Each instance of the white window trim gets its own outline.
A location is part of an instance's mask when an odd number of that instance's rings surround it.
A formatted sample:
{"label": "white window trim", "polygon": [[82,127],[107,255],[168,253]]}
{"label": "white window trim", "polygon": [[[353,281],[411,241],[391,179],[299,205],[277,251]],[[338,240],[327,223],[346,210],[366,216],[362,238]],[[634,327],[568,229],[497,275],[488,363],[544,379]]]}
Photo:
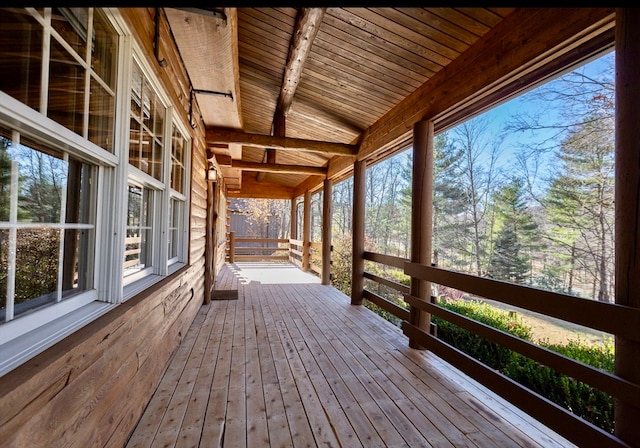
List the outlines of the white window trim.
{"label": "white window trim", "polygon": [[[121,171],[126,173],[121,184],[122,191],[121,195],[122,203],[120,208],[122,235],[119,247],[124,248],[126,232],[126,222],[128,198],[127,191],[129,183],[134,183],[153,190],[154,195],[152,249],[152,266],[135,274],[124,277],[124,260],[123,251],[119,251],[120,265],[120,273],[122,288],[122,301],[124,302],[170,274],[179,268],[181,264],[175,263],[170,266],[167,260],[168,254],[168,245],[166,240],[169,221],[167,214],[169,208],[170,188],[170,174],[171,138],[172,124],[179,123],[173,115],[173,109],[170,99],[146,59],[140,56],[143,52],[136,42],[132,42],[132,50],[129,62],[125,66],[128,71],[127,78],[126,95],[122,95],[123,101],[127,103],[126,113],[121,119],[127,132],[122,132],[123,138],[120,157],[121,163]],[[128,163],[129,147],[128,139],[130,118],[129,103],[131,99],[131,71],[135,62],[165,109],[163,136],[163,181],[158,180]]]}
{"label": "white window trim", "polygon": [[[167,180],[168,193],[167,210],[169,210],[168,201],[173,198],[183,201],[184,209],[182,213],[182,220],[181,225],[177,228],[182,229],[182,234],[178,236],[178,256],[168,260],[169,273],[174,272],[188,263],[190,212],[189,208],[190,194],[191,167],[192,151],[192,140],[185,124],[174,117],[172,123],[186,140],[186,146],[184,149],[184,162],[183,160],[184,173],[183,186],[184,194],[170,188],[171,158],[171,151],[168,152],[168,156],[167,167],[168,171]],[[168,231],[168,222],[167,224],[167,233]]]}
{"label": "white window trim", "polygon": [[[29,137],[45,141],[51,146],[82,161],[97,166],[97,184],[94,191],[97,201],[91,201],[95,211],[95,226],[93,275],[94,287],[58,302],[27,313],[0,325],[0,377],[37,355],[112,309],[121,298],[121,283],[113,283],[113,249],[116,236],[113,231],[116,213],[111,212],[117,203],[117,173],[122,165],[117,154],[113,154],[45,116],[45,112],[35,110],[0,90],[0,123]],[[131,38],[118,11],[112,8],[105,13],[119,36],[118,72],[117,77],[116,116],[124,116],[128,123],[129,91],[122,89],[124,64],[131,57],[130,44]],[[43,61],[42,82],[48,90],[47,80],[48,68],[47,61]],[[119,120],[115,120],[115,136],[122,138],[122,131],[117,129]],[[50,14],[47,9],[45,22]],[[123,113],[123,94],[125,97]],[[122,279],[120,274],[116,279]]]}
{"label": "white window trim", "polygon": [[[117,8],[107,8],[103,10],[118,35],[118,46],[115,107],[114,140],[115,155],[109,152],[10,96],[0,90],[0,123],[31,137],[49,142],[52,146],[78,159],[97,166],[97,184],[95,188],[95,233],[93,275],[94,282],[93,289],[81,292],[56,304],[32,311],[0,325],[0,377],[109,311],[127,299],[143,291],[188,263],[190,217],[189,213],[192,139],[181,117],[174,117],[171,102],[149,63],[142,57],[144,53],[134,40],[128,27]],[[164,169],[170,169],[172,124],[178,126],[188,143],[188,151],[185,155],[185,195],[180,194],[170,189],[170,175],[165,175],[163,183],[129,165],[128,158],[131,85],[131,71],[133,60],[137,63],[154,90],[155,94],[167,109],[165,119],[164,156],[169,158]],[[154,265],[163,269],[151,269],[151,275],[142,275],[125,286],[123,276],[128,184],[132,180],[154,190],[154,201],[162,201],[165,206],[154,205],[154,221],[162,226],[154,237],[154,246],[162,241],[163,253],[154,252]],[[166,214],[171,196],[184,202],[183,221],[183,234],[180,239],[180,253],[178,259],[167,260],[167,246],[168,218]],[[43,73],[43,84],[48,73]]]}

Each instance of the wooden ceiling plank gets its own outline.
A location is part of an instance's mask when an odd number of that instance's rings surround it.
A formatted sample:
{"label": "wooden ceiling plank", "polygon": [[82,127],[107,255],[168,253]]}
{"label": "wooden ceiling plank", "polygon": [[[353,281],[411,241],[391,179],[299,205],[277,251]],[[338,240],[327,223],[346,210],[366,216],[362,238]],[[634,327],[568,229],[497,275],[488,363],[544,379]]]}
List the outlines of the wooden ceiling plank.
{"label": "wooden ceiling plank", "polygon": [[[439,40],[433,39],[432,29],[423,27],[417,31],[412,28],[409,23],[397,23],[404,17],[392,8],[386,8],[376,11],[375,9],[361,8],[353,11],[364,19],[378,27],[387,36],[395,40],[400,39],[404,42],[404,46],[411,51],[439,64],[445,65],[460,54],[461,50],[454,49],[449,45],[441,43]],[[466,45],[462,50],[466,49]]]}
{"label": "wooden ceiling plank", "polygon": [[438,30],[438,32],[449,36],[453,39],[457,40],[463,43],[467,46],[471,45],[478,39],[478,35],[473,33],[462,27],[433,13],[432,8],[401,8],[400,11],[407,16],[419,21],[426,26],[434,28]]}
{"label": "wooden ceiling plank", "polygon": [[[375,151],[389,141],[409,132],[416,121],[425,118],[433,118],[472,96],[477,95],[497,80],[508,78],[516,72],[522,72],[526,69],[533,70],[537,61],[555,51],[555,47],[590,31],[589,22],[594,22],[592,26],[597,28],[601,22],[608,22],[614,11],[608,8],[572,10],[571,14],[563,14],[561,9],[543,9],[521,8],[511,15],[441,72],[435,75],[420,88],[391,110],[367,130],[367,137],[361,146],[361,152],[358,157],[365,157]],[[497,57],[502,62],[499,66],[492,63]],[[508,42],[504,40],[504,36],[509,36]],[[530,63],[528,68],[523,61]]]}
{"label": "wooden ceiling plank", "polygon": [[322,32],[326,31],[329,37],[326,39],[330,42],[334,39],[352,43],[358,49],[356,53],[366,54],[376,60],[383,65],[394,64],[397,70],[404,70],[408,76],[422,82],[430,76],[434,74],[436,70],[440,68],[435,66],[429,67],[404,58],[387,45],[374,44],[375,37],[361,32],[354,27],[347,24],[338,18],[331,15],[330,13],[333,9],[329,8],[325,17]]}
{"label": "wooden ceiling plank", "polygon": [[383,28],[364,19],[353,11],[361,9],[359,8],[338,8],[330,10],[334,16],[344,23],[351,25],[357,38],[368,41],[377,46],[400,56],[408,61],[412,61],[417,64],[424,67],[433,72],[437,72],[450,62],[449,59],[430,50],[403,39],[395,34],[390,32]]}
{"label": "wooden ceiling plank", "polygon": [[327,154],[344,155],[356,155],[358,150],[358,145],[300,139],[295,138],[254,134],[227,129],[206,128],[206,138],[207,144],[224,143],[238,143],[249,146],[287,150],[297,150],[318,152]]}
{"label": "wooden ceiling plank", "polygon": [[[416,33],[418,35],[444,46],[449,51],[454,52],[450,54],[442,53],[453,59],[468,48],[469,45],[477,39],[473,39],[470,43],[460,39],[454,34],[442,31],[429,22],[423,22],[409,12],[402,8],[397,9],[393,8],[373,8],[374,11],[394,21],[399,26],[406,29],[411,30],[411,34]],[[425,11],[420,8],[420,12]],[[446,21],[438,21],[441,23]],[[418,39],[417,42],[422,42]]]}
{"label": "wooden ceiling plank", "polygon": [[334,44],[322,42],[320,39],[316,38],[316,44],[313,51],[313,59],[317,58],[321,61],[332,61],[337,68],[345,71],[345,72],[360,73],[364,80],[374,85],[386,86],[390,90],[404,98],[421,84],[401,73],[389,70],[375,63],[365,56],[345,50]]}

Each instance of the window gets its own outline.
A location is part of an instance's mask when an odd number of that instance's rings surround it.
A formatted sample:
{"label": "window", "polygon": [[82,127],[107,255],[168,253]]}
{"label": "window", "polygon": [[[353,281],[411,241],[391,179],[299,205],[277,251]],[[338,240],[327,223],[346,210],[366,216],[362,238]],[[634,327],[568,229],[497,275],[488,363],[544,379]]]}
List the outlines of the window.
{"label": "window", "polygon": [[129,143],[127,156],[129,161],[128,174],[127,216],[123,274],[126,299],[151,282],[176,270],[187,262],[187,185],[190,144],[179,124],[171,118],[171,109],[150,77],[140,61],[134,61],[131,78]]}
{"label": "window", "polygon": [[189,152],[189,142],[174,122],[172,127],[171,152],[170,198],[169,205],[168,254],[168,260],[170,265],[180,262],[186,262],[187,258],[186,250],[187,230],[188,226],[186,184],[188,158],[186,157]]}
{"label": "window", "polygon": [[[3,62],[3,69],[0,73],[0,89],[18,100],[113,154],[114,142],[116,59],[118,48],[118,37],[101,10],[89,8],[46,8],[41,11],[36,9],[6,8],[0,16],[0,58]],[[42,79],[48,80],[48,88],[42,89]]]}
{"label": "window", "polygon": [[8,322],[21,315],[50,304],[59,302],[80,293],[93,289],[92,261],[94,252],[95,230],[95,167],[81,161],[65,152],[46,146],[5,128],[0,128],[0,246],[0,294],[4,297],[0,304],[0,319]]}
{"label": "window", "polygon": [[[135,44],[129,46],[126,25],[115,10],[86,8],[2,8],[0,16],[0,57],[4,65],[0,73],[0,353],[0,376],[186,264],[188,259],[189,183],[191,144],[187,127],[173,115],[173,108]],[[116,94],[130,101],[130,112],[116,116]],[[124,69],[117,70],[117,61],[129,61]],[[116,74],[130,70],[132,75],[117,79]],[[129,47],[133,53],[120,55]]]}

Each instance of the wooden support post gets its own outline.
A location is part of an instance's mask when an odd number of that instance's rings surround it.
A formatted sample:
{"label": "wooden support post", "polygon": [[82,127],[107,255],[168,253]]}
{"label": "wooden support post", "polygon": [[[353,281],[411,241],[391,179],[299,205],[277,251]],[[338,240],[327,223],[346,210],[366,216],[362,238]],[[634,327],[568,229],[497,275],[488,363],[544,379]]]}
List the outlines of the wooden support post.
{"label": "wooden support post", "polygon": [[323,285],[331,285],[331,271],[332,219],[332,179],[325,179],[323,191],[322,240],[322,268],[321,281]]}
{"label": "wooden support post", "polygon": [[302,270],[306,272],[310,270],[310,245],[311,223],[311,205],[310,192],[307,190],[304,195],[303,229],[303,245],[302,266]]}
{"label": "wooden support post", "polygon": [[364,282],[364,257],[365,217],[365,183],[366,163],[363,161],[356,161],[354,165],[354,176],[352,232],[352,271],[351,294],[351,305],[361,305],[363,300]]}
{"label": "wooden support post", "polygon": [[234,264],[235,260],[235,232],[230,230],[229,235],[229,262]]}
{"label": "wooden support post", "polygon": [[[414,124],[413,137],[412,201],[411,228],[411,261],[419,264],[431,265],[431,253],[433,190],[433,146],[434,126],[432,121],[420,121]],[[411,295],[425,301],[430,301],[430,283],[420,279],[411,278],[410,289]],[[430,331],[430,314],[411,306],[410,313],[411,323],[428,332]],[[423,348],[410,338],[409,346],[413,348]]]}
{"label": "wooden support post", "polygon": [[291,198],[290,225],[290,239],[297,239],[297,229],[298,225],[297,216],[297,198]]}
{"label": "wooden support post", "polygon": [[[295,197],[291,199],[290,223],[290,233],[289,237],[292,241],[292,239],[297,239],[297,228],[298,224],[297,217],[297,198]],[[291,245],[289,245],[289,260],[293,263],[293,255],[291,252]]]}
{"label": "wooden support post", "polygon": [[[640,188],[640,129],[638,125],[640,114],[640,41],[640,9],[632,8],[617,8],[616,13],[615,42],[616,59],[615,100],[616,117],[615,158],[615,300],[617,304],[636,308],[640,308],[640,240]],[[635,384],[640,384],[640,343],[620,337],[615,338],[615,374]],[[640,408],[617,398],[615,402],[615,435],[631,446],[640,446],[640,432],[638,428],[640,421]]]}

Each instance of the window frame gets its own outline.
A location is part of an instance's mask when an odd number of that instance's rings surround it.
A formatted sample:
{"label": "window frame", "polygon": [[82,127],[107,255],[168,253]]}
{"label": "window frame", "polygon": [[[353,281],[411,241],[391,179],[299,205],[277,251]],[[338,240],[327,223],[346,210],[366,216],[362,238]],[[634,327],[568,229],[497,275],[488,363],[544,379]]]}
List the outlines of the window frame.
{"label": "window frame", "polygon": [[[94,234],[91,255],[94,259],[92,266],[93,288],[0,324],[0,377],[155,283],[163,280],[188,263],[189,239],[189,214],[192,137],[181,116],[175,116],[169,97],[154,73],[144,51],[137,45],[132,33],[117,9],[104,8],[103,15],[114,30],[118,50],[115,60],[115,84],[113,135],[113,152],[99,146],[83,136],[46,116],[46,107],[49,91],[48,62],[43,65],[40,82],[43,87],[38,111],[0,90],[0,124],[11,130],[16,130],[30,139],[47,142],[51,147],[93,166],[96,181],[91,195],[95,197]],[[131,72],[134,62],[138,64],[165,109],[162,133],[163,145],[162,182],[128,164],[131,88]],[[155,250],[150,274],[124,282],[123,275],[128,185],[132,182],[154,191],[153,219],[155,226],[153,240]],[[174,126],[179,129],[186,143],[184,158],[184,195],[171,189],[170,179],[171,157],[171,133]],[[171,198],[184,202],[179,224],[184,228],[178,237],[180,248],[178,257],[168,259],[168,246],[169,206]],[[48,8],[41,17],[33,8],[26,8],[48,32],[51,14]]]}

